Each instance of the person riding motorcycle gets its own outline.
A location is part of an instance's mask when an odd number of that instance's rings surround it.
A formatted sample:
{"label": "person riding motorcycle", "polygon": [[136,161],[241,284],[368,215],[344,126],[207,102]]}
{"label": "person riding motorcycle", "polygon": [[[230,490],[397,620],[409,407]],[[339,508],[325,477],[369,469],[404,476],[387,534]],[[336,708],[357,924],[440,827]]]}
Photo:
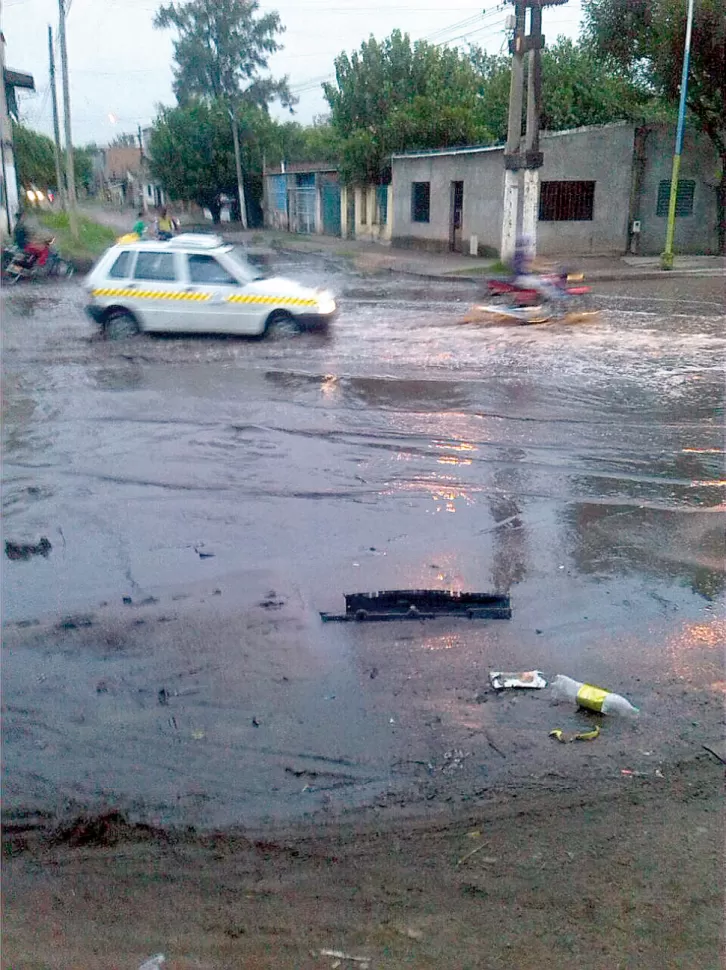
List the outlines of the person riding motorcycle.
{"label": "person riding motorcycle", "polygon": [[562,300],[565,294],[562,285],[557,282],[555,278],[546,276],[533,272],[533,260],[530,243],[526,236],[520,236],[517,240],[512,263],[513,281],[520,288],[537,292],[547,300]]}
{"label": "person riding motorcycle", "polygon": [[16,216],[16,221],[13,234],[15,246],[29,257],[31,266],[36,264],[40,267],[45,266],[50,255],[50,239],[46,236],[38,236],[29,229],[24,213],[18,212]]}

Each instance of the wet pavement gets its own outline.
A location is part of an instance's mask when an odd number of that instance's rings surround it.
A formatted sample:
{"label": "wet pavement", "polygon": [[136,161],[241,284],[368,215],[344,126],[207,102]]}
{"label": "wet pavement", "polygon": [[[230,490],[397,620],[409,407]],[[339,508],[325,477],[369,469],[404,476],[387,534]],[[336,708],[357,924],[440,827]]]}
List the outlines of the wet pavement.
{"label": "wet pavement", "polygon": [[[276,271],[341,293],[342,312],[329,333],[264,340],[142,337],[114,344],[98,339],[83,315],[79,283],[3,291],[5,538],[21,544],[50,539],[50,553],[3,561],[5,810],[49,811],[114,803],[153,821],[216,825],[370,804],[479,796],[504,784],[567,784],[574,777],[649,771],[719,730],[723,692],[723,412],[724,316],[718,300],[680,280],[677,296],[603,287],[598,318],[578,327],[507,328],[459,323],[477,291],[473,284],[356,275],[339,258],[281,255]],[[512,621],[322,625],[317,610],[340,611],[345,591],[431,587],[512,592]],[[597,743],[554,747],[547,730],[587,723],[586,716],[551,706],[545,695],[496,696],[486,690],[488,669],[534,668],[592,681],[627,694],[645,713],[635,724],[610,721]]]}

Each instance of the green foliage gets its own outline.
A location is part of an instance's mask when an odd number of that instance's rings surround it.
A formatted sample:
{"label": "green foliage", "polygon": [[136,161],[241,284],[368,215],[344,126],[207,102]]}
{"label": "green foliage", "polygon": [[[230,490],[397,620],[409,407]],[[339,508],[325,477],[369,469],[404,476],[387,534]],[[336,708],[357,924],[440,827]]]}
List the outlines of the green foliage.
{"label": "green foliage", "polygon": [[[662,95],[673,102],[679,98],[686,25],[687,0],[641,0],[637,4],[630,0],[586,0],[584,5],[587,36],[601,56],[608,57],[634,75],[641,75]],[[711,137],[720,153],[726,153],[726,9],[722,0],[699,0],[695,5],[688,88],[688,105],[704,131]]]}
{"label": "green foliage", "polygon": [[12,130],[18,180],[20,185],[27,188],[33,185],[43,189],[49,186],[55,186],[56,178],[53,141],[49,138],[17,123],[13,123]]}
{"label": "green foliage", "polygon": [[38,210],[34,215],[40,223],[54,234],[56,247],[63,257],[70,260],[95,259],[113,243],[116,235],[113,229],[109,228],[83,216],[77,216],[79,235],[77,241],[71,234],[67,213]]}
{"label": "green foliage", "polygon": [[337,133],[331,125],[325,122],[318,122],[310,126],[303,126],[295,122],[278,123],[268,118],[267,123],[260,132],[260,144],[269,164],[274,165],[283,160],[287,162],[308,161],[322,161],[334,163],[338,160],[340,149]]}
{"label": "green foliage", "polygon": [[196,201],[199,205],[210,209],[215,220],[219,220],[222,193],[233,195],[236,190],[235,164],[229,115],[221,104],[195,100],[174,108],[163,108],[154,125],[150,141],[150,165],[152,174],[173,198]]}
{"label": "green foliage", "polygon": [[[542,56],[542,129],[554,131],[624,120],[628,121],[639,120],[653,111],[653,93],[643,79],[633,80],[630,73],[614,62],[595,55],[590,45],[559,37],[554,45],[544,50]],[[477,48],[471,50],[472,61],[482,77],[481,92],[483,115],[498,141],[506,141],[510,75],[509,58],[491,56]]]}
{"label": "green foliage", "polygon": [[[673,103],[679,99],[686,24],[687,0],[587,0],[584,4],[586,36],[600,56],[609,58],[633,76],[644,78],[654,90]],[[718,194],[719,250],[726,251],[726,13],[723,0],[697,0],[694,12],[687,103],[699,126],[709,137],[721,158],[722,173]]]}
{"label": "green foliage", "polygon": [[136,134],[128,132],[122,133],[116,136],[111,143],[111,147],[137,147],[138,143],[138,138]]}
{"label": "green foliage", "polygon": [[[53,140],[14,121],[13,126],[13,139],[19,185],[26,187],[33,185],[44,190],[51,187],[57,190]],[[90,154],[86,149],[75,148],[74,153],[74,168],[77,188],[90,186],[92,179],[92,162]],[[65,172],[65,154],[60,161]]]}
{"label": "green foliage", "polygon": [[371,37],[353,54],[341,53],[335,60],[336,83],[322,85],[331,110],[331,122],[341,141],[341,166],[344,176],[351,180],[378,181],[387,177],[390,153],[409,149],[489,142],[492,137],[479,112],[479,78],[470,59],[457,51],[418,41],[412,45],[409,36],[397,30],[380,43]]}
{"label": "green foliage", "polygon": [[277,80],[259,74],[267,69],[269,57],[282,48],[276,37],[285,30],[276,11],[258,16],[259,6],[257,0],[189,0],[161,6],[155,15],[154,26],[160,29],[173,29],[177,34],[173,42],[174,60],[174,91],[180,105],[194,98],[235,100],[240,97],[250,104],[264,107],[277,97],[286,106],[293,104],[286,78]]}

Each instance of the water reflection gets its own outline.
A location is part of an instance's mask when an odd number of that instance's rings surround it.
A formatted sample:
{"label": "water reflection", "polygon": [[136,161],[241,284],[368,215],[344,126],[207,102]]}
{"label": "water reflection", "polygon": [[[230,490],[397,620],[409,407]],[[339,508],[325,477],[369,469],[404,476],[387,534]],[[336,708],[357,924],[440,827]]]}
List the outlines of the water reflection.
{"label": "water reflection", "polygon": [[637,571],[653,576],[664,577],[686,583],[697,594],[710,601],[726,590],[726,576],[723,558],[723,533],[718,512],[694,510],[686,511],[580,502],[568,506],[561,514],[569,533],[570,553],[579,571],[585,574],[599,574],[614,575]]}
{"label": "water reflection", "polygon": [[726,622],[719,617],[712,620],[686,624],[679,633],[670,638],[669,648],[672,670],[679,679],[707,683],[714,689],[720,690],[721,685],[720,680],[723,674],[724,650],[726,646]]}
{"label": "water reflection", "polygon": [[492,477],[496,491],[489,495],[488,504],[492,518],[498,527],[493,530],[493,542],[492,573],[495,591],[508,592],[514,584],[521,582],[527,574],[528,552],[528,534],[522,513],[522,502],[520,496],[527,491],[523,469],[512,460],[523,453],[505,449],[501,456],[512,463],[497,469]]}

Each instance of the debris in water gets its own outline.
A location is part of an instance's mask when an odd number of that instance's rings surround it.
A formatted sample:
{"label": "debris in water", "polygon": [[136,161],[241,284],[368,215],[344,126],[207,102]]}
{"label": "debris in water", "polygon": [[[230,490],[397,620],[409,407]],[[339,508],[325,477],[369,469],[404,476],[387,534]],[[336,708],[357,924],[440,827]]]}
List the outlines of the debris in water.
{"label": "debris in water", "polygon": [[726,740],[709,742],[702,745],[705,749],[717,757],[721,762],[726,763]]}
{"label": "debris in water", "polygon": [[451,616],[475,619],[511,619],[511,604],[509,595],[439,590],[390,590],[370,593],[345,594],[346,610],[345,614],[333,614],[321,612],[322,621],[379,621],[409,619],[432,619],[438,616]]}
{"label": "debris in water", "polygon": [[157,955],[146,960],[137,970],[162,970],[163,966],[167,960],[163,954],[157,954]]}
{"label": "debris in water", "polygon": [[201,543],[194,547],[194,551],[197,552],[198,556],[202,559],[208,558],[212,558],[216,555],[212,552],[204,549],[204,545],[205,544]]}
{"label": "debris in water", "polygon": [[577,741],[587,741],[596,739],[600,733],[600,727],[596,726],[593,730],[585,732],[576,733],[568,736],[560,729],[554,729],[549,732],[549,737],[555,737],[559,742],[566,743]]}
{"label": "debris in water", "polygon": [[326,949],[322,949],[318,952],[320,956],[325,956],[340,960],[344,960],[368,966],[371,962],[371,958],[351,955],[341,951]]}
{"label": "debris in water", "polygon": [[61,630],[69,630],[81,628],[87,628],[93,626],[93,615],[77,614],[79,615],[70,615],[63,618],[57,625],[56,629]]}
{"label": "debris in water", "polygon": [[491,686],[496,690],[512,688],[541,689],[547,686],[547,682],[541,671],[535,670],[530,671],[516,672],[509,672],[491,671],[489,675]]}
{"label": "debris in water", "polygon": [[6,540],[5,545],[5,551],[6,555],[9,559],[14,561],[23,560],[28,560],[32,557],[38,555],[47,558],[52,548],[52,545],[47,537],[42,537],[37,544],[32,544],[28,543],[22,544]]}

